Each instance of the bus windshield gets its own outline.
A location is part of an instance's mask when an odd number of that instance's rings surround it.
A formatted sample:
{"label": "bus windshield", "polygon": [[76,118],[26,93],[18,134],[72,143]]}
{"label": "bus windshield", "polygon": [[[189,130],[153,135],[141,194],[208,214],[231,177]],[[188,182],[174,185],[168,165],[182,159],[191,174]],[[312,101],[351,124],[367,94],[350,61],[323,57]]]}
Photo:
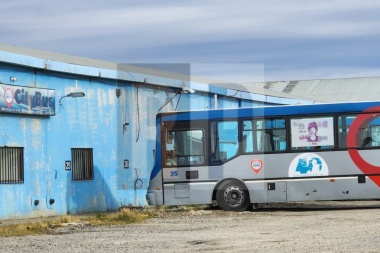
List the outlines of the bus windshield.
{"label": "bus windshield", "polygon": [[203,138],[203,130],[173,130],[166,133],[165,152],[166,157],[165,160],[165,165],[170,166],[174,166],[179,165],[183,166],[193,164],[199,164],[203,163],[204,159]]}

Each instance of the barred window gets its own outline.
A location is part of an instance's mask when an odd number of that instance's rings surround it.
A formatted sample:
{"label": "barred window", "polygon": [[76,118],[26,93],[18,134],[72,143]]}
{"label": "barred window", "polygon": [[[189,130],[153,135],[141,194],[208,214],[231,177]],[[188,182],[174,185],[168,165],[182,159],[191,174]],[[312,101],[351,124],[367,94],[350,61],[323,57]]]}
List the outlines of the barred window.
{"label": "barred window", "polygon": [[93,180],[94,176],[93,169],[93,150],[90,148],[72,148],[71,152],[72,154],[72,172],[73,172],[72,176],[73,180]]}
{"label": "barred window", "polygon": [[23,152],[23,148],[17,147],[0,147],[0,184],[17,183],[24,183],[24,165]]}

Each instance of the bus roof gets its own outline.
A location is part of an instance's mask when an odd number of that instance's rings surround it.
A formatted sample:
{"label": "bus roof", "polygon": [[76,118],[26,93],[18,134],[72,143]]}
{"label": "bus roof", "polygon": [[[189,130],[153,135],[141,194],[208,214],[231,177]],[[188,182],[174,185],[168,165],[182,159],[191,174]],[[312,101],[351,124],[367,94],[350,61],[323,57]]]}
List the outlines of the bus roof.
{"label": "bus roof", "polygon": [[290,105],[272,106],[258,107],[242,108],[220,109],[193,111],[165,112],[157,114],[157,119],[161,119],[161,121],[174,121],[197,120],[229,119],[249,117],[262,117],[277,116],[300,115],[315,115],[329,113],[358,113],[375,106],[380,106],[380,101],[370,102],[360,102],[338,103],[315,104],[311,105]]}

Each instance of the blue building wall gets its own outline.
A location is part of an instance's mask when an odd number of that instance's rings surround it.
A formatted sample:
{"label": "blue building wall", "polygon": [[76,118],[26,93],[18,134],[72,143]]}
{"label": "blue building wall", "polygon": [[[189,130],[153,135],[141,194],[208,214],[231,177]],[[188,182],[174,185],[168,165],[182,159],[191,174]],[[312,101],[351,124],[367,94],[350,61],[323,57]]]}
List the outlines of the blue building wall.
{"label": "blue building wall", "polygon": [[[0,80],[2,84],[53,89],[55,90],[55,116],[40,116],[0,113],[0,146],[24,147],[24,183],[16,184],[0,184],[0,219],[8,219],[45,216],[97,211],[114,210],[123,205],[141,206],[146,205],[145,195],[151,171],[154,165],[155,145],[155,118],[159,108],[172,99],[161,111],[182,110],[201,110],[214,108],[215,93],[212,89],[190,94],[175,95],[175,87],[170,84],[173,80],[168,80],[169,85],[165,88],[132,80],[119,80],[120,76],[108,70],[95,70],[85,66],[46,62],[38,59],[33,60],[19,55],[10,57],[0,52]],[[71,148],[93,148],[94,179],[85,181],[72,181],[72,170],[65,170],[65,161],[71,161]],[[245,106],[264,105],[263,101],[257,101],[224,96],[219,93],[217,103],[218,108],[227,108]],[[85,92],[85,97],[77,98],[65,97],[59,105],[60,97],[76,91]],[[124,168],[125,159],[129,161],[129,168]],[[16,77],[17,81],[11,82],[9,77]],[[54,199],[54,204],[49,204],[49,199]],[[144,74],[137,79],[144,80]],[[39,201],[38,206],[34,205],[35,200]],[[218,92],[225,89],[217,88]],[[8,57],[6,63],[4,57]]]}

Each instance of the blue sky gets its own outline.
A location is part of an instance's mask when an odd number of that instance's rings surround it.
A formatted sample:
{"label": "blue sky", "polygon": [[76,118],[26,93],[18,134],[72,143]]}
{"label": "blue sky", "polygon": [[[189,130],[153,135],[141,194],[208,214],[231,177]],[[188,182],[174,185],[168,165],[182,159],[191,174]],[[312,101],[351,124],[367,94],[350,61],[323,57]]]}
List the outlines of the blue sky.
{"label": "blue sky", "polygon": [[257,81],[301,80],[352,77],[380,76],[380,2],[370,0],[310,1],[300,0],[266,1],[246,0],[224,1],[170,1],[164,0],[132,1],[128,0],[104,1],[80,1],[4,0],[0,6],[2,17],[0,21],[1,43],[122,63],[189,63],[196,75],[207,68],[213,69],[214,75],[221,78],[228,72],[229,78],[244,82]]}

